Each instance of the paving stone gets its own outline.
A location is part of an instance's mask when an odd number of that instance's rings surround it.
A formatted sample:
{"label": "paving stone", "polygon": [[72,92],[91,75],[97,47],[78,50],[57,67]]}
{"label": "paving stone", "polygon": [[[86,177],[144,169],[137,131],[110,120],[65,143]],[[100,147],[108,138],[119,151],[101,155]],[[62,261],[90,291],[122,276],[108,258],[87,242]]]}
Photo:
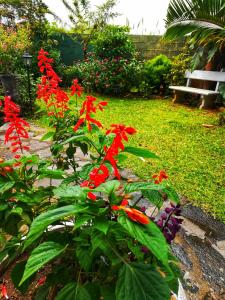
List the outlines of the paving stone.
{"label": "paving stone", "polygon": [[202,211],[200,208],[193,206],[191,204],[184,206],[182,209],[182,216],[183,216],[189,219],[201,227],[205,230],[207,235],[213,236],[218,240],[225,240],[225,224],[215,219],[211,216]]}

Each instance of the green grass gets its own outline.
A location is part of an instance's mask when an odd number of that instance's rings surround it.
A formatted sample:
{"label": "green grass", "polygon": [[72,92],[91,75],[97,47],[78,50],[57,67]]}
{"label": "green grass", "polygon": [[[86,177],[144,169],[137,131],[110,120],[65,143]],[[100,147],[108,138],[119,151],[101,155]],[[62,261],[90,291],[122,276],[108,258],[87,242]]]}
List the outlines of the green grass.
{"label": "green grass", "polygon": [[203,127],[202,124],[217,124],[218,115],[216,113],[189,108],[184,106],[172,105],[170,100],[151,100],[133,99],[126,100],[116,99],[112,99],[104,113],[98,113],[98,117],[106,127],[113,123],[120,123],[135,127],[139,132],[130,138],[129,145],[145,147],[154,152],[160,156],[160,160],[147,160],[144,162],[137,158],[130,156],[130,159],[126,161],[125,166],[130,168],[141,178],[148,179],[155,173],[162,169],[166,170],[170,178],[178,193],[188,198],[189,201],[209,212],[221,220],[225,221],[225,128],[220,127],[208,128]]}
{"label": "green grass", "polygon": [[[128,160],[124,163],[124,167],[132,169],[140,178],[149,179],[155,173],[162,169],[167,172],[172,183],[180,195],[187,197],[190,202],[202,208],[225,222],[225,128],[216,126],[212,128],[205,128],[201,124],[210,124],[217,125],[218,113],[195,109],[179,105],[172,105],[170,100],[115,99],[109,100],[108,106],[104,112],[97,113],[97,118],[107,127],[113,123],[119,123],[135,127],[139,132],[135,135],[130,137],[128,145],[135,146],[145,147],[158,155],[160,159],[142,161],[140,159],[130,155]],[[40,125],[47,125],[43,116],[38,123]]]}

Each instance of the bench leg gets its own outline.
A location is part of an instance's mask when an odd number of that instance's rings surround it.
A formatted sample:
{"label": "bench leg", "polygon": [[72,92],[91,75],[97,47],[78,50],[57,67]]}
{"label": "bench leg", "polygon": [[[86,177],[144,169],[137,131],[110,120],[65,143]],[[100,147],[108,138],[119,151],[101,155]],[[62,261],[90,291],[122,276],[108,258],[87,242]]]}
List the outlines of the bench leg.
{"label": "bench leg", "polygon": [[216,98],[215,95],[211,95],[205,96],[201,95],[200,100],[201,98],[201,103],[199,107],[199,109],[206,108],[213,108],[215,106],[215,102]]}
{"label": "bench leg", "polygon": [[183,103],[184,96],[184,92],[182,91],[180,91],[174,90],[174,98],[172,99],[172,103]]}

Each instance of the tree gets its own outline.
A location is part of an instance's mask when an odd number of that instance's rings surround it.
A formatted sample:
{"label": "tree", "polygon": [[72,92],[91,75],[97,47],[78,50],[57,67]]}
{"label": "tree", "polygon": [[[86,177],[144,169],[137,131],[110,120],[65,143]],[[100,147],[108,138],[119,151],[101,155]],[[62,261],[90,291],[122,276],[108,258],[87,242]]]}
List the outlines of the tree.
{"label": "tree", "polygon": [[106,0],[102,5],[96,6],[96,10],[91,10],[90,0],[74,0],[71,6],[67,0],[61,0],[69,12],[69,17],[74,27],[73,31],[77,34],[82,36],[82,44],[84,53],[84,57],[86,57],[88,44],[92,41],[96,33],[104,28],[109,21],[110,20],[119,15],[119,14],[112,11],[115,6],[118,0]]}
{"label": "tree", "polygon": [[207,50],[208,62],[216,55],[223,53],[225,45],[225,0],[171,0],[169,4],[167,12],[166,25],[167,29],[164,38],[170,40],[186,36],[189,43],[193,46],[198,47],[195,57],[196,58],[204,53],[204,50]]}

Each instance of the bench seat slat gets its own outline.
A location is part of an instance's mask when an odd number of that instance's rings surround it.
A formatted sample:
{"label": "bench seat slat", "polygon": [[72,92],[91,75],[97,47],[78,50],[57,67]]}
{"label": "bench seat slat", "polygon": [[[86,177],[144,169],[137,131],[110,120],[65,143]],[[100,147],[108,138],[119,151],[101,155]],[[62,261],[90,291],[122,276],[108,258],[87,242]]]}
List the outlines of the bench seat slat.
{"label": "bench seat slat", "polygon": [[185,92],[198,94],[207,96],[210,95],[217,95],[220,93],[215,91],[202,89],[192,87],[182,86],[170,86],[169,88],[173,90],[176,90]]}

